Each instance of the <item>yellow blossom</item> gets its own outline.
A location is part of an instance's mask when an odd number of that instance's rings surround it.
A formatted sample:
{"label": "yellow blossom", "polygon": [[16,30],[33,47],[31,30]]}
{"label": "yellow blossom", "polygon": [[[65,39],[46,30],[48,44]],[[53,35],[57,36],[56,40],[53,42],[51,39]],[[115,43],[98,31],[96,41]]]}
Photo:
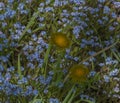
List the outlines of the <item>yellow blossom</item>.
{"label": "yellow blossom", "polygon": [[56,32],[58,33],[53,33],[51,36],[51,40],[52,44],[57,45],[55,46],[61,49],[65,49],[69,47],[70,45],[70,41],[68,37],[64,34],[60,32]]}
{"label": "yellow blossom", "polygon": [[77,64],[79,65],[75,65],[70,68],[70,70],[69,75],[72,81],[75,82],[80,83],[81,82],[85,82],[87,79],[87,75],[88,77],[89,72],[88,68],[86,66],[79,64],[81,65]]}

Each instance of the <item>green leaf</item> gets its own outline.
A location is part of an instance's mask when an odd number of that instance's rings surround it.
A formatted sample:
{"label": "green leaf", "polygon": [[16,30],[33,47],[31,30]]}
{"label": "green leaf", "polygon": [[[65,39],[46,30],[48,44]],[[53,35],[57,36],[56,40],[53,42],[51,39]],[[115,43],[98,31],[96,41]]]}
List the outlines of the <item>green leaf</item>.
{"label": "green leaf", "polygon": [[21,80],[22,77],[21,67],[20,58],[20,54],[18,54],[18,73],[20,77]]}

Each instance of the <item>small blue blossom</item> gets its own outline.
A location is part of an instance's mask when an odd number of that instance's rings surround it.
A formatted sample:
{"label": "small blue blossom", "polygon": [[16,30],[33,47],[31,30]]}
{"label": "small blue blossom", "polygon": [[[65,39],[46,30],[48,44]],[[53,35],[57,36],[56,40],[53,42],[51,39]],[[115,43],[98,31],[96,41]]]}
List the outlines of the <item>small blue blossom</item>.
{"label": "small blue blossom", "polygon": [[51,61],[52,63],[56,61],[55,60],[51,55],[50,59],[50,63]]}
{"label": "small blue blossom", "polygon": [[60,103],[58,99],[56,98],[50,98],[49,101],[49,103]]}
{"label": "small blue blossom", "polygon": [[32,33],[31,29],[28,29],[27,31],[28,33]]}
{"label": "small blue blossom", "polygon": [[56,85],[60,88],[61,88],[65,85],[61,82],[60,82]]}
{"label": "small blue blossom", "polygon": [[45,10],[45,12],[53,12],[54,11],[53,7],[46,7]]}
{"label": "small blue blossom", "polygon": [[43,47],[46,47],[47,45],[43,39],[44,38],[39,37],[41,38],[39,38],[37,39],[39,40],[35,41]]}
{"label": "small blue blossom", "polygon": [[48,93],[48,89],[44,89],[43,93],[44,92],[46,95]]}
{"label": "small blue blossom", "polygon": [[28,4],[32,2],[32,0],[26,0],[26,4],[27,2]]}
{"label": "small blue blossom", "polygon": [[114,94],[113,97],[120,99],[120,95],[118,94]]}
{"label": "small blue blossom", "polygon": [[90,98],[88,97],[90,96],[86,95],[81,94],[80,97],[82,99],[87,99],[88,100]]}
{"label": "small blue blossom", "polygon": [[67,59],[73,60],[72,59],[74,58],[71,56],[66,54],[65,57]]}
{"label": "small blue blossom", "polygon": [[28,80],[31,79],[31,75],[27,75],[27,78]]}
{"label": "small blue blossom", "polygon": [[44,3],[40,3],[39,5],[40,7],[44,7],[46,5]]}
{"label": "small blue blossom", "polygon": [[112,18],[115,18],[113,19],[117,18],[117,14],[114,12],[111,13]]}
{"label": "small blue blossom", "polygon": [[13,40],[17,40],[21,37],[18,35],[11,35],[11,36]]}
{"label": "small blue blossom", "polygon": [[79,36],[79,34],[81,30],[80,31],[80,26],[75,26],[73,30],[73,33],[77,39]]}
{"label": "small blue blossom", "polygon": [[0,52],[3,51],[3,44],[0,44]]}
{"label": "small blue blossom", "polygon": [[46,82],[44,77],[42,76],[39,77],[41,83],[45,85],[46,85]]}
{"label": "small blue blossom", "polygon": [[109,74],[111,76],[117,76],[119,72],[119,70],[117,69],[112,70]]}
{"label": "small blue blossom", "polygon": [[3,65],[0,64],[0,72],[4,71],[4,69]]}
{"label": "small blue blossom", "polygon": [[40,23],[39,22],[39,27],[44,27],[45,25],[46,24]]}
{"label": "small blue blossom", "polygon": [[49,84],[51,82],[52,78],[52,76],[48,76],[46,80],[46,83]]}
{"label": "small blue blossom", "polygon": [[33,89],[33,95],[36,95],[34,96],[38,95],[39,91],[35,89],[34,91]]}
{"label": "small blue blossom", "polygon": [[12,4],[14,1],[15,0],[8,0],[8,3]]}
{"label": "small blue blossom", "polygon": [[85,1],[84,0],[73,0],[69,1],[72,2],[78,5],[83,4],[81,3],[85,3]]}
{"label": "small blue blossom", "polygon": [[28,14],[28,11],[26,10],[21,10],[20,13],[23,14]]}
{"label": "small blue blossom", "polygon": [[67,17],[67,19],[70,15],[70,14],[66,12],[67,13],[64,12],[62,13],[61,14],[62,17]]}
{"label": "small blue blossom", "polygon": [[10,8],[7,8],[6,12],[4,14],[5,18],[11,18],[15,16],[16,12],[15,10],[11,10]]}
{"label": "small blue blossom", "polygon": [[28,86],[26,87],[25,96],[32,95],[33,95],[33,90],[32,86]]}
{"label": "small blue blossom", "polygon": [[103,13],[105,14],[109,14],[110,12],[110,8],[108,6],[104,6],[104,10]]}
{"label": "small blue blossom", "polygon": [[81,43],[80,46],[81,48],[85,48],[86,44],[85,43]]}
{"label": "small blue blossom", "polygon": [[1,14],[0,15],[0,20],[4,20],[5,19],[5,15]]}
{"label": "small blue blossom", "polygon": [[84,65],[89,66],[91,64],[88,62],[83,62]]}
{"label": "small blue blossom", "polygon": [[88,54],[91,56],[95,54],[97,52],[93,51],[89,51]]}
{"label": "small blue blossom", "polygon": [[94,31],[92,30],[90,30],[86,32],[86,35],[90,35],[94,33]]}
{"label": "small blue blossom", "polygon": [[106,75],[103,76],[105,77],[103,77],[106,83],[108,83],[110,81],[110,77]]}
{"label": "small blue blossom", "polygon": [[22,77],[22,79],[20,80],[18,80],[18,84],[27,84],[28,82],[28,81],[26,77]]}
{"label": "small blue blossom", "polygon": [[109,26],[109,31],[111,31],[115,30],[115,27],[111,26]]}
{"label": "small blue blossom", "polygon": [[55,0],[54,5],[55,7],[59,6],[60,1],[59,0]]}
{"label": "small blue blossom", "polygon": [[19,4],[17,9],[19,10],[23,10],[25,5],[24,3],[21,3]]}
{"label": "small blue blossom", "polygon": [[37,39],[37,35],[36,34],[32,34],[32,38],[35,42]]}
{"label": "small blue blossom", "polygon": [[74,57],[74,60],[77,61],[80,59],[78,57]]}
{"label": "small blue blossom", "polygon": [[73,7],[73,10],[77,10],[76,11],[80,9],[77,7]]}
{"label": "small blue blossom", "polygon": [[5,62],[9,61],[8,60],[8,57],[6,56],[0,56],[0,61]]}
{"label": "small blue blossom", "polygon": [[11,79],[11,74],[9,72],[5,74],[5,80],[8,81]]}
{"label": "small blue blossom", "polygon": [[29,62],[27,65],[28,68],[33,69],[35,68],[34,64],[33,64]]}
{"label": "small blue blossom", "polygon": [[107,57],[105,61],[106,61],[106,64],[112,64],[112,58],[111,57]]}
{"label": "small blue blossom", "polygon": [[17,47],[18,43],[15,43],[14,41],[10,43],[10,46],[13,47]]}
{"label": "small blue blossom", "polygon": [[14,25],[15,28],[17,29],[21,29],[22,27],[21,23],[20,22],[16,22]]}
{"label": "small blue blossom", "polygon": [[20,67],[21,71],[24,71],[24,67],[22,66]]}
{"label": "small blue blossom", "polygon": [[7,23],[6,22],[2,22],[2,26],[3,28],[7,26]]}
{"label": "small blue blossom", "polygon": [[40,17],[37,19],[41,22],[42,22],[46,19],[44,17]]}
{"label": "small blue blossom", "polygon": [[90,11],[91,14],[94,14],[100,11],[99,10],[98,8],[91,8]]}
{"label": "small blue blossom", "polygon": [[63,69],[62,71],[65,75],[68,71],[67,69]]}
{"label": "small blue blossom", "polygon": [[117,7],[119,10],[120,6],[120,2],[113,2],[113,3],[116,9]]}
{"label": "small blue blossom", "polygon": [[118,26],[120,24],[117,22],[113,22],[114,27],[115,26]]}
{"label": "small blue blossom", "polygon": [[97,60],[93,57],[89,59],[90,62],[95,61]]}
{"label": "small blue blossom", "polygon": [[119,62],[115,60],[114,59],[113,61],[111,57],[107,57],[105,61],[106,63],[106,65],[117,64]]}
{"label": "small blue blossom", "polygon": [[4,80],[5,82],[4,76],[3,78],[2,73],[0,73],[0,82],[1,84]]}
{"label": "small blue blossom", "polygon": [[99,19],[96,21],[101,25],[105,24],[104,23],[103,20]]}
{"label": "small blue blossom", "polygon": [[67,18],[62,18],[62,22],[64,23],[68,21]]}
{"label": "small blue blossom", "polygon": [[38,9],[41,13],[45,12],[45,9],[43,7],[39,7]]}
{"label": "small blue blossom", "polygon": [[24,3],[20,3],[18,6],[18,8],[17,8],[21,14],[28,14],[28,11],[24,9],[25,5]]}
{"label": "small blue blossom", "polygon": [[74,17],[79,16],[79,12],[73,12],[72,11],[71,16],[76,16]]}
{"label": "small blue blossom", "polygon": [[91,77],[95,76],[96,72],[97,71],[91,71],[90,74]]}
{"label": "small blue blossom", "polygon": [[82,17],[87,17],[87,15],[85,13],[81,12],[78,14]]}
{"label": "small blue blossom", "polygon": [[108,21],[110,19],[106,16],[105,16],[101,18],[105,21]]}
{"label": "small blue blossom", "polygon": [[107,0],[98,0],[98,2],[103,3]]}
{"label": "small blue blossom", "polygon": [[105,45],[108,46],[111,44],[109,41],[104,41]]}
{"label": "small blue blossom", "polygon": [[51,0],[46,0],[45,4],[47,5],[50,4]]}
{"label": "small blue blossom", "polygon": [[47,34],[46,31],[41,31],[41,33],[39,33],[43,36]]}
{"label": "small blue blossom", "polygon": [[53,71],[49,71],[49,75],[53,75],[55,73]]}
{"label": "small blue blossom", "polygon": [[39,78],[41,83],[45,85],[47,85],[51,82],[52,78],[52,76],[48,76],[46,79],[44,76],[40,76]]}
{"label": "small blue blossom", "polygon": [[92,101],[94,103],[95,103],[95,99],[89,96],[90,95],[81,94],[80,97],[82,99],[86,99]]}
{"label": "small blue blossom", "polygon": [[114,89],[115,92],[118,93],[120,92],[120,89],[117,85]]}
{"label": "small blue blossom", "polygon": [[0,2],[0,11],[4,9],[5,6],[3,2]]}

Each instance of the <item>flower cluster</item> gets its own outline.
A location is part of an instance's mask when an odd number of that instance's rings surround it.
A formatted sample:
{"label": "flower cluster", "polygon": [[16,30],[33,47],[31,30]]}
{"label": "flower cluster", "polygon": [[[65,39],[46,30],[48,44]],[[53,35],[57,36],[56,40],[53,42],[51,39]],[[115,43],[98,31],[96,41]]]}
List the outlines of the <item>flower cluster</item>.
{"label": "flower cluster", "polygon": [[[0,3],[0,70],[0,102],[5,103],[11,103],[15,101],[19,103],[35,103],[39,102],[42,103],[58,103],[65,102],[63,103],[86,102],[95,102],[100,103],[115,102],[119,102],[120,95],[119,94],[120,90],[119,85],[120,79],[120,67],[119,63],[120,59],[120,50],[119,46],[120,34],[120,20],[119,14],[120,0],[93,0],[95,1],[87,0],[21,0],[2,0]],[[108,70],[104,70],[104,66]]]}

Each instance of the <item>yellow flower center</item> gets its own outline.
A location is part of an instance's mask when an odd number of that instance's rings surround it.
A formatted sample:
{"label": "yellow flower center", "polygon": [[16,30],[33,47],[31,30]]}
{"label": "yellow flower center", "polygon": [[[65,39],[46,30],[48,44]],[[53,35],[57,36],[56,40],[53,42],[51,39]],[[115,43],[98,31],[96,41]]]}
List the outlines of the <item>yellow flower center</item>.
{"label": "yellow flower center", "polygon": [[51,37],[51,42],[58,47],[62,49],[64,49],[70,46],[70,41],[66,35],[62,33],[58,32],[59,33],[53,33]]}
{"label": "yellow flower center", "polygon": [[87,76],[89,73],[89,72],[88,68],[83,65],[79,64],[81,65],[77,64],[79,65],[74,65],[70,70],[70,74],[69,74],[71,79],[72,79],[73,82],[85,82],[83,81],[87,80]]}
{"label": "yellow flower center", "polygon": [[55,41],[58,46],[62,47],[66,47],[67,45],[66,38],[63,37],[59,35],[60,36],[56,36]]}
{"label": "yellow flower center", "polygon": [[80,76],[84,75],[84,71],[80,69],[78,69],[75,71],[75,75],[80,77]]}

